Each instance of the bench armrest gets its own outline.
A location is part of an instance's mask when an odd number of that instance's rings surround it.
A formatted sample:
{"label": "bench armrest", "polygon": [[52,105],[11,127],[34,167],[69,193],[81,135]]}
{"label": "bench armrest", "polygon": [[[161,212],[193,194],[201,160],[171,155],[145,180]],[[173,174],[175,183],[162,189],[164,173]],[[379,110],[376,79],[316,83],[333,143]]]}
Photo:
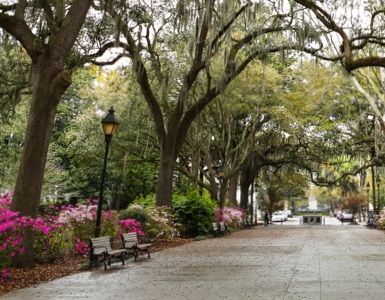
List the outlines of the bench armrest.
{"label": "bench armrest", "polygon": [[145,236],[138,236],[138,242],[141,243],[151,243],[151,239]]}
{"label": "bench armrest", "polygon": [[[92,254],[94,255],[103,255],[108,253],[107,247],[106,246],[96,245],[97,246],[93,246],[92,249]],[[97,249],[103,249],[103,251],[99,253],[99,251],[97,251],[96,250],[97,254],[95,254],[95,250]]]}

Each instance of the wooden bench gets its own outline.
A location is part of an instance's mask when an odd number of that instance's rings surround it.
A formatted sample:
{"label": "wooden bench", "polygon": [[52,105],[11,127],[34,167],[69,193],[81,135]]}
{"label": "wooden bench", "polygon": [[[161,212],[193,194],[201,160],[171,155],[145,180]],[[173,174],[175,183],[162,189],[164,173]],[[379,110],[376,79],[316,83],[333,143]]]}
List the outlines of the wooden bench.
{"label": "wooden bench", "polygon": [[129,232],[131,233],[126,233],[121,235],[121,236],[123,247],[126,251],[132,251],[133,254],[136,262],[139,253],[141,252],[145,252],[149,255],[147,256],[151,258],[149,249],[152,244],[150,243],[140,243],[137,232]]}
{"label": "wooden bench", "polygon": [[244,227],[249,229],[253,228],[258,224],[255,222],[252,223],[249,219],[245,218],[243,218],[243,225]]}
{"label": "wooden bench", "polygon": [[114,257],[120,258],[124,266],[124,256],[126,253],[126,249],[121,249],[113,250],[112,247],[113,244],[109,236],[102,236],[104,237],[92,238],[90,240],[90,248],[89,269],[93,264],[103,262],[105,271],[107,268],[107,263],[111,266],[111,259]]}
{"label": "wooden bench", "polygon": [[219,222],[219,224],[214,222],[212,224],[212,228],[213,234],[214,236],[218,236],[223,235],[223,236],[228,234],[227,226],[223,223],[225,222]]}
{"label": "wooden bench", "polygon": [[212,225],[212,231],[214,236],[219,236],[219,232],[220,234],[219,230],[218,225],[216,222],[213,222]]}
{"label": "wooden bench", "polygon": [[219,223],[219,227],[220,233],[221,235],[225,235],[229,234],[228,229],[224,222],[222,221],[220,222]]}

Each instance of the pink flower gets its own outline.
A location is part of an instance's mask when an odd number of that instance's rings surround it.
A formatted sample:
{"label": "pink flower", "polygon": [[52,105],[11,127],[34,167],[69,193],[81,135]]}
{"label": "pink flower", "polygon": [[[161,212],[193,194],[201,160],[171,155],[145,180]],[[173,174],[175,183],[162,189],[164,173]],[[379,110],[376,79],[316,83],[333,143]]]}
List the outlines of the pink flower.
{"label": "pink flower", "polygon": [[8,272],[8,271],[5,267],[2,271],[2,276],[0,277],[6,277],[6,276]]}

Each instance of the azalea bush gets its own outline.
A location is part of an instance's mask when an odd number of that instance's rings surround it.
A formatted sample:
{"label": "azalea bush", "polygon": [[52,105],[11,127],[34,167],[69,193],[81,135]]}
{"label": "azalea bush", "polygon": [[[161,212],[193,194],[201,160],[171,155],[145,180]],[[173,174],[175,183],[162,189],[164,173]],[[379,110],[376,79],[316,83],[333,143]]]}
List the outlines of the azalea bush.
{"label": "azalea bush", "polygon": [[143,230],[148,238],[157,239],[171,239],[179,235],[179,231],[178,229],[179,225],[174,221],[174,217],[172,213],[170,208],[166,207],[155,207],[149,209],[149,215],[150,217],[148,221],[142,225]]}
{"label": "azalea bush", "polygon": [[34,219],[23,216],[19,216],[19,212],[14,212],[10,210],[11,202],[10,198],[6,197],[0,198],[0,267],[2,271],[0,279],[3,280],[7,274],[7,267],[9,267],[12,258],[17,252],[22,253],[24,250],[22,240],[23,242],[23,237],[27,230],[32,230],[35,235],[34,253],[36,261],[54,261],[59,255],[59,251],[61,250],[62,240],[54,239],[55,234],[62,226],[55,223],[56,219],[54,218],[44,219],[40,217]]}
{"label": "azalea bush", "polygon": [[383,209],[378,216],[376,223],[376,227],[383,230],[385,229],[385,212]]}
{"label": "azalea bush", "polygon": [[24,248],[22,246],[22,236],[26,227],[30,224],[30,220],[24,217],[19,217],[19,213],[10,211],[11,200],[7,197],[5,197],[0,199],[0,258],[1,280],[5,278],[7,274],[7,267],[10,265],[11,259],[17,252],[23,252]]}
{"label": "azalea bush", "polygon": [[127,218],[129,219],[120,220],[119,222],[121,227],[120,234],[132,232],[136,232],[138,235],[143,236],[144,234],[142,230],[141,229],[141,222],[139,222],[134,219],[133,219]]}
{"label": "azalea bush", "polygon": [[[167,207],[160,207],[152,206],[142,207],[141,205],[133,204],[124,211],[120,212],[120,218],[126,217],[137,218],[142,221],[142,230],[146,236],[151,239],[171,239],[179,235],[179,231],[180,225],[174,221],[174,216],[171,212],[171,209]],[[142,203],[147,202],[142,199]]]}
{"label": "azalea bush", "polygon": [[[43,215],[35,219],[23,216],[19,216],[19,213],[10,211],[11,202],[10,198],[0,198],[0,205],[0,280],[4,280],[7,274],[7,268],[10,265],[12,257],[18,252],[23,252],[23,236],[27,230],[32,230],[35,236],[34,253],[34,258],[36,262],[43,263],[51,263],[61,256],[67,251],[74,251],[85,256],[89,252],[88,239],[94,236],[95,221],[97,208],[97,200],[87,200],[85,205],[55,207],[53,206],[47,208],[43,211]],[[101,221],[101,235],[107,235],[113,238],[118,238],[119,234],[126,232],[136,232],[140,235],[143,235],[140,222],[132,219],[119,220],[117,213],[114,211],[103,211]]]}
{"label": "azalea bush", "polygon": [[48,219],[44,219],[40,218],[36,219],[33,229],[35,234],[34,247],[34,260],[39,263],[53,263],[59,258],[63,255],[67,248],[66,239],[66,230],[64,226],[56,222],[56,218],[49,217]]}
{"label": "azalea bush", "polygon": [[[129,208],[120,212],[119,217],[120,220],[129,219],[133,219],[144,224],[150,219],[150,215],[149,214],[144,208],[142,205],[131,205]],[[152,207],[156,206],[154,205],[155,206],[150,206]]]}
{"label": "azalea bush", "polygon": [[[87,200],[86,204],[78,205],[74,207],[69,206],[63,209],[58,216],[58,221],[60,224],[64,224],[67,229],[67,236],[73,242],[76,249],[80,254],[87,254],[89,250],[88,240],[94,236],[95,222],[96,222],[97,204],[98,200]],[[118,215],[116,211],[103,211],[101,218],[100,236],[109,236],[118,239],[118,235],[124,232],[138,232],[139,234],[143,234],[141,228],[141,223],[131,219],[119,220]]]}
{"label": "azalea bush", "polygon": [[222,210],[222,215],[219,208],[216,209],[216,218],[217,222],[222,221],[229,227],[232,228],[237,228],[241,227],[243,223],[243,219],[246,215],[244,210],[240,208],[234,207],[235,208],[225,207]]}

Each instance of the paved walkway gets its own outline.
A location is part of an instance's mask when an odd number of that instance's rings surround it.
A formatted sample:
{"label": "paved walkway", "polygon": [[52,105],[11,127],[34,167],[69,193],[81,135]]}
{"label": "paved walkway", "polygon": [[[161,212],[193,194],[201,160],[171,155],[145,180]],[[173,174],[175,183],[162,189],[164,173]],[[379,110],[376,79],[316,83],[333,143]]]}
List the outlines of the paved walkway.
{"label": "paved walkway", "polygon": [[176,299],[180,300],[211,299],[243,299],[281,299],[285,300],[312,299],[322,300],[361,299],[381,300],[385,298],[385,232],[366,228],[362,225],[326,226],[315,225],[297,226],[283,226],[275,224],[267,227],[259,226],[254,229],[243,230],[224,237],[205,240],[155,253],[149,259],[141,256],[137,262],[130,261],[123,267],[118,262],[106,271],[100,270],[72,275],[50,282],[2,295],[0,299],[118,299],[161,300]]}

